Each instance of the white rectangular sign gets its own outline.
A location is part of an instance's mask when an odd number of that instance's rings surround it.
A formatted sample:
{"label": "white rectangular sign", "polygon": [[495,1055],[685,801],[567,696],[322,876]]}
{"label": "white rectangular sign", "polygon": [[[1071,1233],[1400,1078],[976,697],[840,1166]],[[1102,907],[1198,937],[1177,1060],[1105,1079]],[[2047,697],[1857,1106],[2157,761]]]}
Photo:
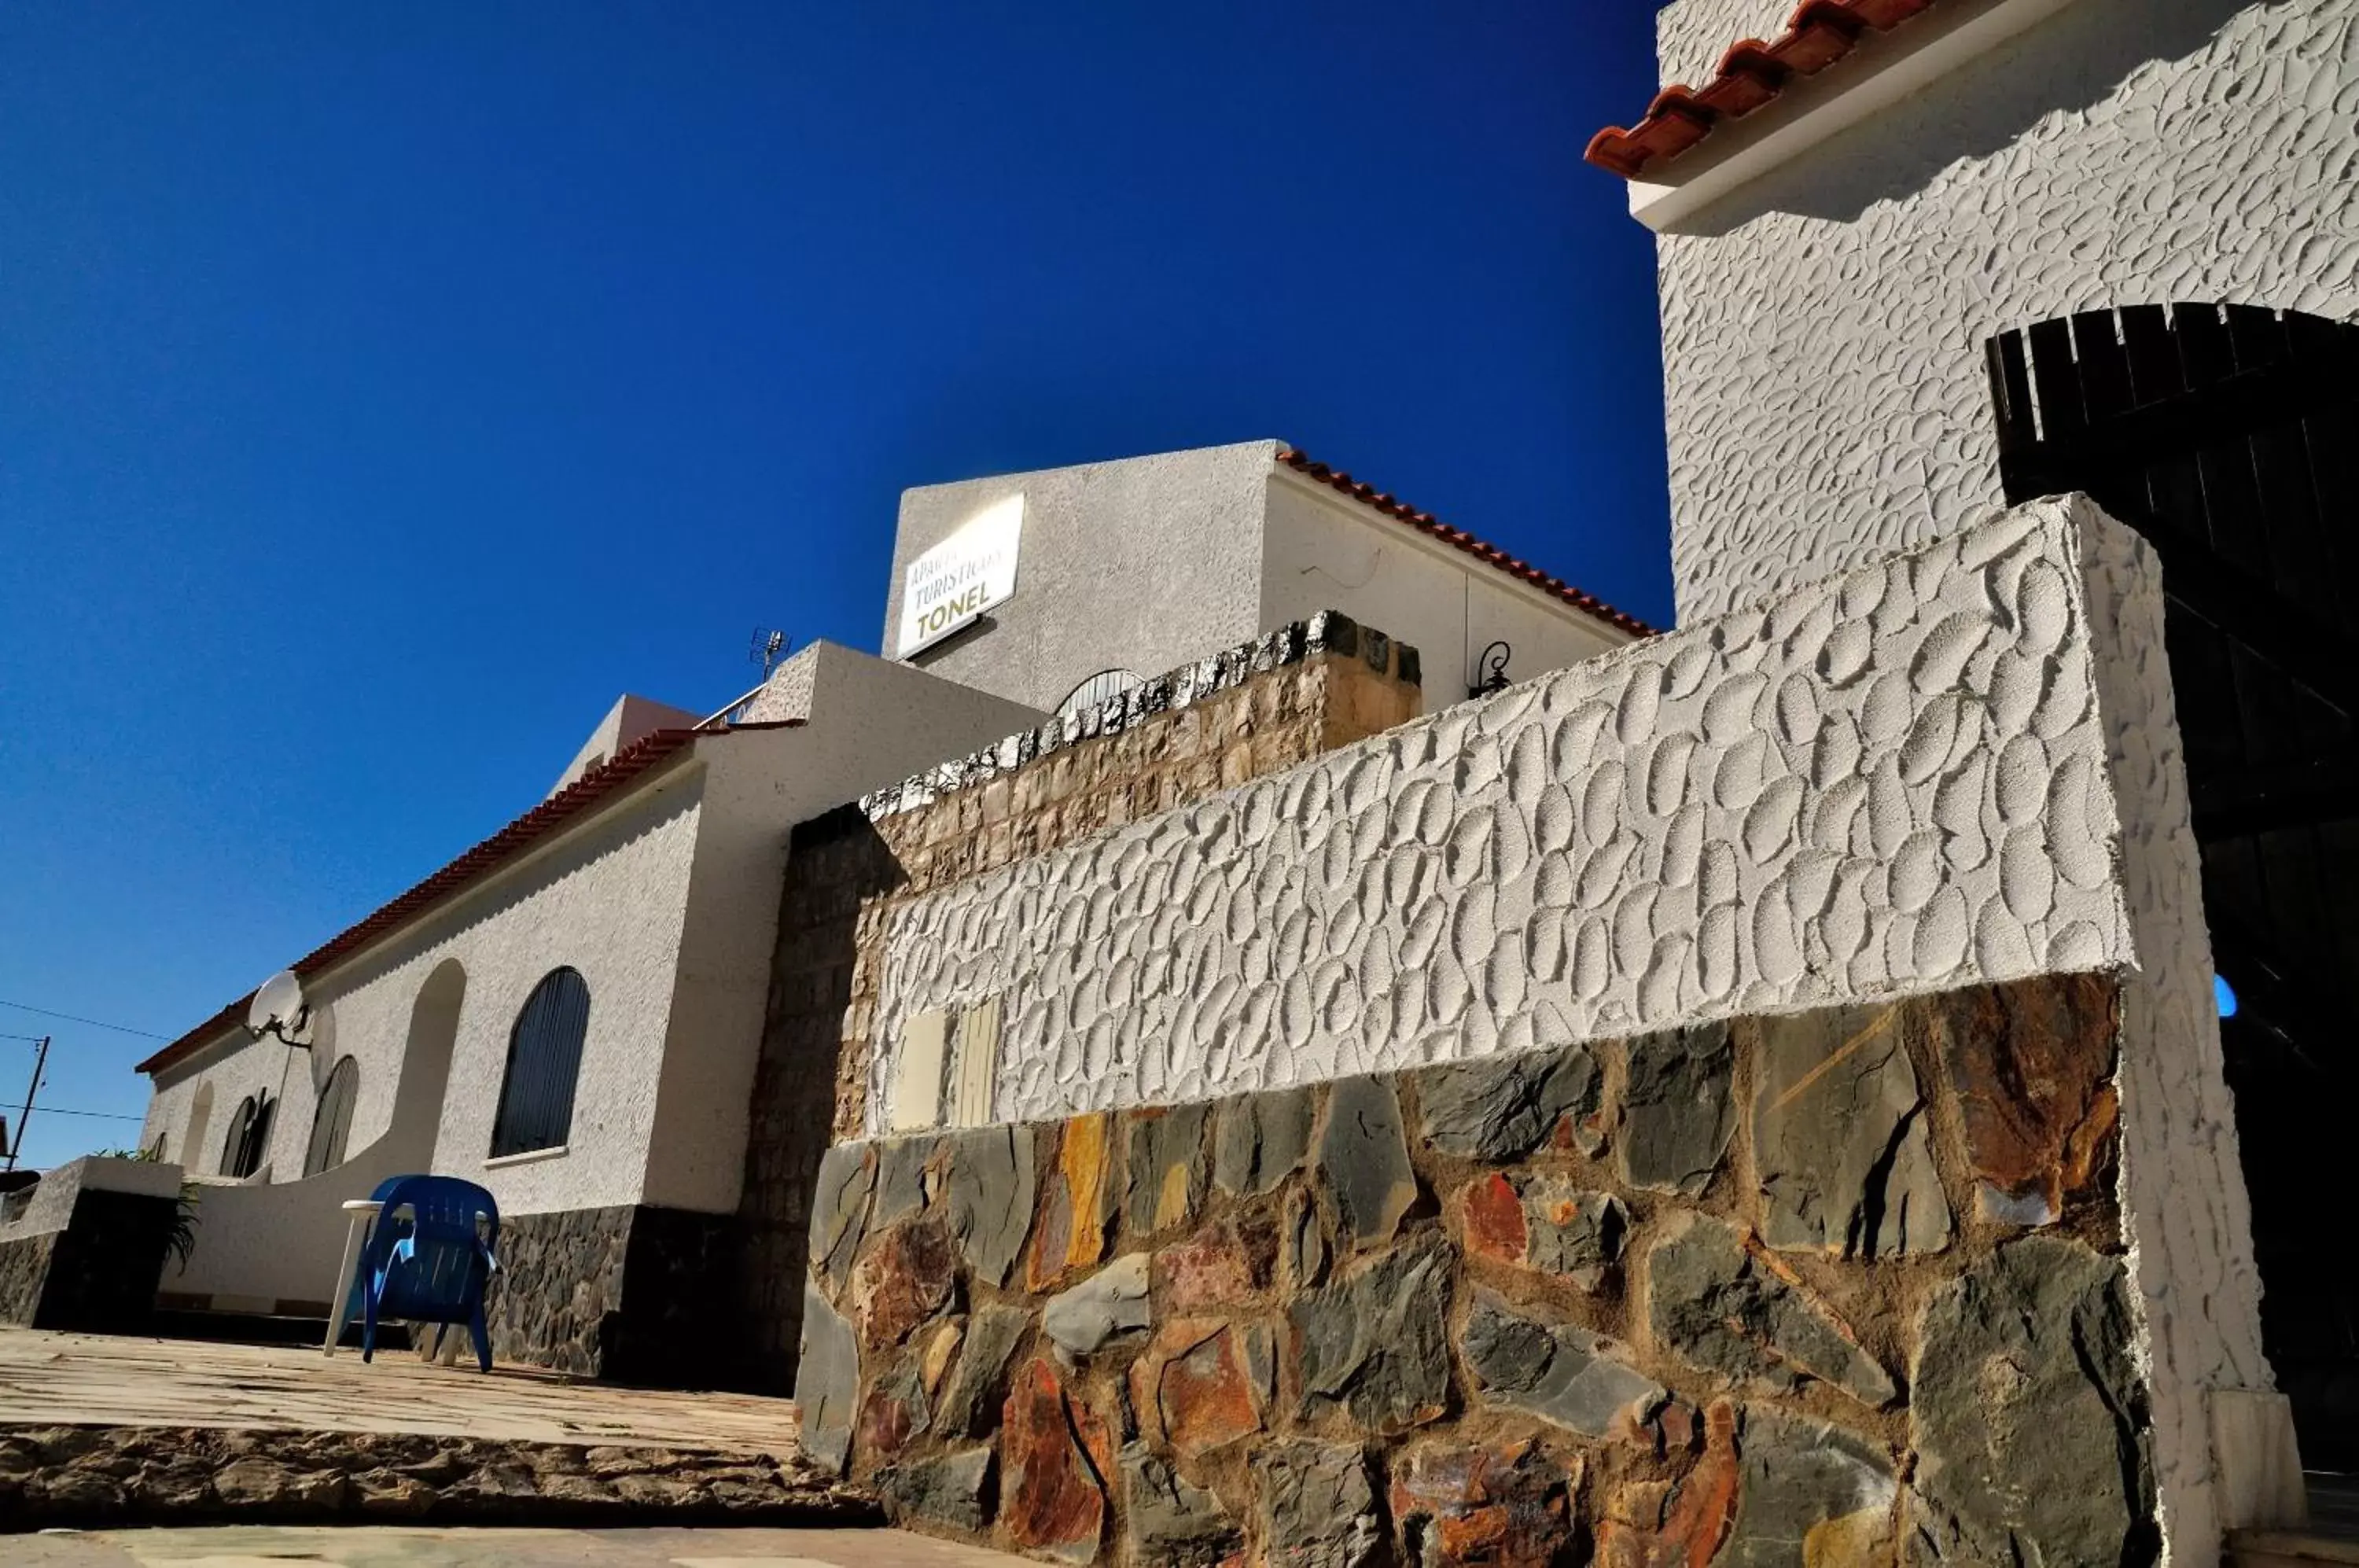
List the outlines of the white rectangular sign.
{"label": "white rectangular sign", "polygon": [[1025,498],[1019,494],[993,505],[908,565],[902,596],[897,657],[907,658],[965,627],[1014,593]]}

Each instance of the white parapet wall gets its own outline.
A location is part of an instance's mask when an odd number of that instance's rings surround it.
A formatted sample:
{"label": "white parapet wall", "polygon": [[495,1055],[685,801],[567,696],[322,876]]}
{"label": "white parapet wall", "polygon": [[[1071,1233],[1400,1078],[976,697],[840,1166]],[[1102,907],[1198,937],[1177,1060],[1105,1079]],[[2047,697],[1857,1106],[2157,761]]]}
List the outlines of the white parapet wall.
{"label": "white parapet wall", "polygon": [[889,1104],[904,1020],[995,1000],[1004,1024],[992,1114],[1006,1121],[1216,1095],[1736,1016],[1855,1002],[2059,972],[2125,968],[2123,1202],[2148,1322],[2158,1475],[2175,1562],[2209,1563],[2218,1541],[2205,1391],[2269,1389],[2234,1123],[2210,1002],[2211,965],[2163,642],[2158,569],[2144,542],[2082,499],[2046,500],[1777,598],[1419,720],[1287,772],[910,903],[892,916],[873,1057],[872,1130]]}

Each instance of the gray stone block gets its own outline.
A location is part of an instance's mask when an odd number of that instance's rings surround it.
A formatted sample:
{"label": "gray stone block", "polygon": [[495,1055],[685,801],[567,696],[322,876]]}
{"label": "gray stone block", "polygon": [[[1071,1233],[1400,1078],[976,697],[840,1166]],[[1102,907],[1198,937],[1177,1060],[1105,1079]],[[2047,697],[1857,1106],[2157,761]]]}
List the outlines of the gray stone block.
{"label": "gray stone block", "polygon": [[1618,1417],[1628,1411],[1633,1422],[1666,1397],[1666,1390],[1621,1359],[1621,1346],[1574,1324],[1548,1323],[1524,1314],[1489,1290],[1478,1290],[1462,1342],[1467,1364],[1479,1381],[1485,1402],[1527,1412],[1590,1438],[1608,1436]]}
{"label": "gray stone block", "polygon": [[1827,1382],[1873,1408],[1886,1405],[1897,1396],[1892,1378],[1829,1309],[1769,1272],[1751,1257],[1736,1231],[1721,1222],[1697,1214],[1678,1219],[1648,1253],[1648,1321],[1657,1344],[1700,1367],[1776,1390],[1793,1388],[1805,1377]]}
{"label": "gray stone block", "polygon": [[1445,1330],[1452,1255],[1445,1244],[1432,1242],[1384,1256],[1335,1284],[1299,1296],[1288,1311],[1299,1356],[1301,1410],[1308,1420],[1340,1406],[1358,1426],[1374,1432],[1393,1433],[1439,1418],[1447,1409],[1451,1372]]}
{"label": "gray stone block", "polygon": [[1129,1114],[1127,1123],[1127,1180],[1125,1208],[1131,1230],[1144,1236],[1188,1222],[1201,1207],[1205,1193],[1205,1159],[1202,1138],[1212,1106],[1200,1103]]}
{"label": "gray stone block", "polygon": [[1213,1495],[1183,1480],[1169,1464],[1138,1443],[1123,1449],[1119,1460],[1123,1483],[1125,1533],[1132,1562],[1180,1568],[1212,1568],[1238,1549],[1242,1533]]}
{"label": "gray stone block", "polygon": [[1049,1299],[1041,1312],[1042,1330],[1051,1341],[1074,1355],[1090,1356],[1114,1335],[1146,1329],[1150,1324],[1149,1287],[1149,1254],[1142,1252],[1122,1257],[1082,1282]]}
{"label": "gray stone block", "polygon": [[1325,1120],[1315,1158],[1316,1169],[1332,1197],[1345,1234],[1358,1246],[1365,1247],[1389,1238],[1418,1196],[1418,1184],[1407,1147],[1397,1095],[1389,1081],[1371,1075],[1340,1080],[1331,1086]]}
{"label": "gray stone block", "polygon": [[1357,1447],[1306,1441],[1271,1443],[1256,1451],[1250,1461],[1266,1561],[1278,1568],[1358,1568],[1379,1562],[1386,1545],[1366,1454]]}
{"label": "gray stone block", "polygon": [[1027,1236],[1033,1214],[1036,1180],[1032,1128],[1024,1125],[974,1129],[950,1135],[946,1203],[950,1230],[967,1263],[980,1279],[992,1286],[1004,1285]]}
{"label": "gray stone block", "polygon": [[935,1138],[927,1136],[877,1141],[874,1146],[876,1154],[875,1195],[870,1223],[871,1229],[881,1230],[921,1211],[926,1202],[924,1184],[926,1166],[939,1145]]}
{"label": "gray stone block", "polygon": [[979,1307],[968,1320],[955,1364],[945,1377],[934,1405],[933,1421],[937,1431],[952,1435],[982,1435],[998,1418],[1006,1367],[1029,1321],[1027,1312],[1012,1306],[991,1304]]}
{"label": "gray stone block", "polygon": [[1897,1483],[1891,1458],[1879,1444],[1843,1428],[1756,1407],[1748,1408],[1743,1422],[1738,1509],[1714,1568],[1803,1568],[1825,1563],[1877,1563],[1890,1561]]}
{"label": "gray stone block", "polygon": [[1560,1121],[1571,1116],[1573,1138],[1586,1152],[1595,1153],[1598,1142],[1592,1120],[1599,1107],[1603,1079],[1597,1060],[1584,1046],[1566,1050],[1506,1056],[1426,1070],[1416,1078],[1425,1140],[1445,1153],[1493,1161],[1519,1160],[1545,1145]]}
{"label": "gray stone block", "polygon": [[1222,1104],[1216,1132],[1212,1179],[1223,1191],[1242,1195],[1268,1192],[1302,1164],[1308,1150],[1313,1107],[1310,1088],[1300,1087],[1234,1097]]}
{"label": "gray stone block", "polygon": [[846,1280],[866,1231],[868,1211],[875,1180],[875,1166],[868,1145],[842,1144],[831,1147],[821,1156],[815,1184],[810,1246],[811,1266],[839,1290]]}
{"label": "gray stone block", "polygon": [[972,1533],[980,1533],[989,1524],[995,1454],[991,1445],[984,1444],[910,1464],[891,1465],[878,1472],[874,1484],[895,1522],[912,1518]]}
{"label": "gray stone block", "polygon": [[1911,1529],[1931,1562],[2121,1563],[2147,1560],[2158,1549],[2148,1402],[2134,1360],[2136,1331],[2120,1261],[2064,1238],[2035,1236],[2011,1243],[1936,1291],[1921,1313],[1910,1410],[1910,1442],[1919,1457],[1912,1479]]}
{"label": "gray stone block", "polygon": [[1761,1046],[1752,1114],[1755,1157],[1765,1202],[1762,1236],[1773,1247],[1864,1258],[1940,1251],[1952,1239],[1951,1213],[1933,1161],[1925,1100],[1900,1036],[1901,1007],[1830,1009],[1759,1020]]}
{"label": "gray stone block", "polygon": [[1627,1078],[1624,1096],[1619,1157],[1624,1178],[1634,1185],[1654,1191],[1696,1195],[1703,1192],[1726,1154],[1734,1127],[1731,1094],[1734,1055],[1726,1023],[1712,1023],[1632,1039],[1627,1045]]}
{"label": "gray stone block", "polygon": [[801,1445],[816,1461],[840,1475],[847,1467],[860,1391],[860,1356],[853,1328],[812,1284],[805,1284],[803,1335],[796,1393],[801,1417]]}

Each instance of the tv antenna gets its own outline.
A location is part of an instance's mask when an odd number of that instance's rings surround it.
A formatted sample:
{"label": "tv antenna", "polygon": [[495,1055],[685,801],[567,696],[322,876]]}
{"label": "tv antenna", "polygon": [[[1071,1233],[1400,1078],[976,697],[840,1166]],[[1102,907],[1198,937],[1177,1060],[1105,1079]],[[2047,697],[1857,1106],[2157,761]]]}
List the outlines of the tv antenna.
{"label": "tv antenna", "polygon": [[781,630],[756,627],[752,633],[748,648],[748,660],[760,665],[766,681],[775,666],[784,656],[791,643]]}

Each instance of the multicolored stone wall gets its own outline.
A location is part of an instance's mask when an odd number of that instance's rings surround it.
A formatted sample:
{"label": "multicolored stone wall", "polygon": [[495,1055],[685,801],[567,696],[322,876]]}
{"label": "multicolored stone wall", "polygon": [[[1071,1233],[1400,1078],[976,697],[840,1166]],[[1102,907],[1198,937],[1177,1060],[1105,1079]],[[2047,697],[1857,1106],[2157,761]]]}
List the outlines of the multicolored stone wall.
{"label": "multicolored stone wall", "polygon": [[889,914],[914,898],[1139,819],[1171,811],[1403,723],[1422,706],[1417,649],[1332,611],[1151,681],[1088,712],[1066,716],[798,827],[791,843],[765,1035],[754,1096],[741,1220],[745,1241],[742,1316],[757,1336],[745,1360],[751,1386],[786,1389],[794,1379],[810,1186],[821,1151],[836,1138],[859,1137],[866,1120],[872,1038]]}
{"label": "multicolored stone wall", "polygon": [[2084,974],[1956,990],[1885,1005],[1767,1017],[1182,1105],[833,1147],[818,1173],[799,1393],[808,1449],[875,1487],[902,1523],[1075,1563],[1534,1564],[1598,1560],[1619,1568],[1934,1562],[2145,1564],[2158,1552],[2147,1410],[2115,1203],[2120,990],[2111,975]]}

